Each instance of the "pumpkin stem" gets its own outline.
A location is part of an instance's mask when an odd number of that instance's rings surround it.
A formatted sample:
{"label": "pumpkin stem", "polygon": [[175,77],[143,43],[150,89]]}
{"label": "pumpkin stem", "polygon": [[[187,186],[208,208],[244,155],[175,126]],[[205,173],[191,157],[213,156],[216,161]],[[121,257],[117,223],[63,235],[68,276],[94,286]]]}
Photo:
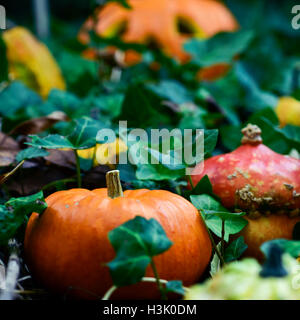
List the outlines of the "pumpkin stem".
{"label": "pumpkin stem", "polygon": [[113,199],[119,197],[123,197],[123,192],[120,180],[119,170],[113,170],[106,173],[107,192],[109,197]]}
{"label": "pumpkin stem", "polygon": [[241,141],[242,144],[247,144],[256,145],[262,143],[261,133],[261,129],[256,125],[253,125],[249,123],[246,127],[241,130],[241,131],[243,134],[244,135]]}

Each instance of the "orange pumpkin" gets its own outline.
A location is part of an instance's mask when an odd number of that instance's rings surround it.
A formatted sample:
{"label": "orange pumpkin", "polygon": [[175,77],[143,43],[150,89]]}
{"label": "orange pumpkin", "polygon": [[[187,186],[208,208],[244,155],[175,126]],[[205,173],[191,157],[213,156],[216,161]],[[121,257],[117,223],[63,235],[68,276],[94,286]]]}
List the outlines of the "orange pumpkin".
{"label": "orange pumpkin", "polygon": [[[154,258],[155,263],[159,274],[162,279],[170,280],[179,279],[186,285],[190,285],[198,280],[209,262],[211,254],[211,243],[204,224],[196,208],[189,202],[180,196],[164,190],[127,190],[123,195],[117,170],[108,172],[107,177],[108,188],[98,189],[91,191],[84,189],[74,189],[57,192],[49,196],[46,200],[48,207],[42,215],[35,213],[31,215],[27,226],[24,245],[26,260],[33,274],[44,286],[53,291],[72,295],[78,298],[92,299],[101,297],[112,285],[108,267],[104,265],[115,257],[115,253],[108,239],[108,232],[139,214],[147,219],[154,218],[162,225],[173,245],[168,251]],[[144,283],[117,290],[118,298],[133,298],[146,299],[159,297],[157,289],[153,284]],[[152,270],[148,268],[145,276],[153,276]]]}
{"label": "orange pumpkin", "polygon": [[[154,44],[163,50],[166,54],[175,58],[179,61],[183,63],[188,61],[190,57],[182,48],[185,41],[191,37],[205,38],[210,37],[220,32],[229,32],[237,30],[238,23],[228,9],[220,1],[210,0],[129,0],[130,10],[126,9],[115,3],[110,3],[97,13],[97,18],[89,18],[82,28],[79,34],[80,41],[86,44],[89,42],[89,38],[88,31],[93,30],[102,37],[120,36],[125,42],[129,42],[149,44]],[[199,72],[199,77],[206,80],[212,80],[221,76],[227,71],[228,67],[226,64],[220,64],[215,66],[204,68]],[[125,64],[130,65],[137,63],[140,59],[140,55],[135,52],[129,50],[124,57]],[[91,57],[90,49],[87,54]]]}

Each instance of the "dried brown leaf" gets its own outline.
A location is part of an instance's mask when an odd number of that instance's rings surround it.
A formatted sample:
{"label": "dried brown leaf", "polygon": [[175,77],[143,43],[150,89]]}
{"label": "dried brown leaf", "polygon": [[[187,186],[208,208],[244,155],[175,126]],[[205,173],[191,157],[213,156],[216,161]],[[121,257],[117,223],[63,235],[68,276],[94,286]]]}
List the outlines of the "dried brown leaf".
{"label": "dried brown leaf", "polygon": [[76,162],[75,155],[73,150],[61,150],[55,149],[53,150],[48,150],[50,154],[46,157],[45,158],[46,161],[53,164],[64,167],[74,169]]}
{"label": "dried brown leaf", "polygon": [[20,150],[19,144],[12,138],[5,134],[1,132],[0,133],[0,167],[7,166],[11,165],[15,160],[16,155]]}
{"label": "dried brown leaf", "polygon": [[55,111],[53,112],[47,116],[36,118],[31,119],[21,123],[14,128],[10,131],[9,135],[16,134],[21,134],[25,135],[32,134],[36,134],[46,130],[53,126],[56,123],[62,121],[68,121],[69,119],[67,115],[63,112],[59,111]]}

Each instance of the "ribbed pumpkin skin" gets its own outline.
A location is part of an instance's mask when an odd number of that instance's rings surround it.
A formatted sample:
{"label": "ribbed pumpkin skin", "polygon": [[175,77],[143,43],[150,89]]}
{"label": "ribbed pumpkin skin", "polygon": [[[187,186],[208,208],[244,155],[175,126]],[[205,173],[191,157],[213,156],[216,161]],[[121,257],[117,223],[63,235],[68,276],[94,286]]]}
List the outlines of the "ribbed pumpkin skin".
{"label": "ribbed pumpkin skin", "polygon": [[[26,260],[35,278],[39,280],[45,287],[56,292],[67,293],[78,298],[92,299],[101,297],[112,285],[108,267],[102,265],[113,259],[115,255],[114,251],[108,239],[108,232],[138,215],[148,218],[154,218],[158,220],[166,231],[167,235],[173,242],[173,246],[166,252],[156,257],[155,261],[160,277],[169,280],[182,280],[185,285],[190,285],[198,280],[208,263],[211,255],[211,243],[203,222],[194,206],[182,197],[167,191],[158,190],[150,191],[145,189],[125,191],[123,197],[112,199],[107,197],[107,189],[96,189],[92,191],[84,189],[73,189],[66,191],[59,191],[49,196],[46,200],[48,207],[40,218],[35,212],[31,216],[27,226],[24,245]],[[133,299],[150,299],[159,297],[157,290],[153,285],[139,284],[138,289],[134,286],[118,290],[116,298]],[[148,267],[146,276],[154,276]],[[71,286],[79,290],[66,290]]]}
{"label": "ribbed pumpkin skin", "polygon": [[[238,24],[232,14],[220,1],[210,0],[129,0],[132,9],[128,10],[115,3],[110,3],[106,5],[99,12],[97,16],[97,21],[95,27],[93,18],[88,19],[79,34],[79,39],[84,43],[88,43],[89,39],[88,31],[94,29],[97,34],[104,37],[114,36],[121,25],[126,22],[126,29],[121,36],[125,42],[142,43],[146,44],[150,41],[155,41],[158,46],[168,55],[173,57],[181,62],[187,62],[189,59],[189,54],[183,50],[183,45],[190,36],[190,35],[180,33],[177,27],[177,19],[181,18],[189,24],[194,32],[193,36],[200,38],[208,38],[220,32],[230,32],[238,30]],[[220,64],[220,65],[202,69],[198,75],[199,79],[212,80],[219,77],[225,73],[229,66]],[[126,64],[131,65],[139,62],[140,58],[138,54],[128,50],[125,55],[125,60]],[[88,51],[89,56],[92,54]]]}

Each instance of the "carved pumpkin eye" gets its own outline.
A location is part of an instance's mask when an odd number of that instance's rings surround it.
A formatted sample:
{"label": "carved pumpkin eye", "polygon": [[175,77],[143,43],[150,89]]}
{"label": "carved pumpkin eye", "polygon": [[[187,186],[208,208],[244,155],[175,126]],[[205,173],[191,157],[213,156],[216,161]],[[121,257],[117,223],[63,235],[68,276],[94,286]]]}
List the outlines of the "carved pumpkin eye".
{"label": "carved pumpkin eye", "polygon": [[128,22],[124,20],[124,21],[119,22],[112,27],[106,32],[105,32],[104,36],[111,37],[115,37],[122,38],[122,36],[126,33],[128,24]]}
{"label": "carved pumpkin eye", "polygon": [[176,28],[180,34],[187,36],[192,36],[196,34],[196,30],[192,22],[190,22],[187,18],[183,17],[177,17],[176,22]]}

